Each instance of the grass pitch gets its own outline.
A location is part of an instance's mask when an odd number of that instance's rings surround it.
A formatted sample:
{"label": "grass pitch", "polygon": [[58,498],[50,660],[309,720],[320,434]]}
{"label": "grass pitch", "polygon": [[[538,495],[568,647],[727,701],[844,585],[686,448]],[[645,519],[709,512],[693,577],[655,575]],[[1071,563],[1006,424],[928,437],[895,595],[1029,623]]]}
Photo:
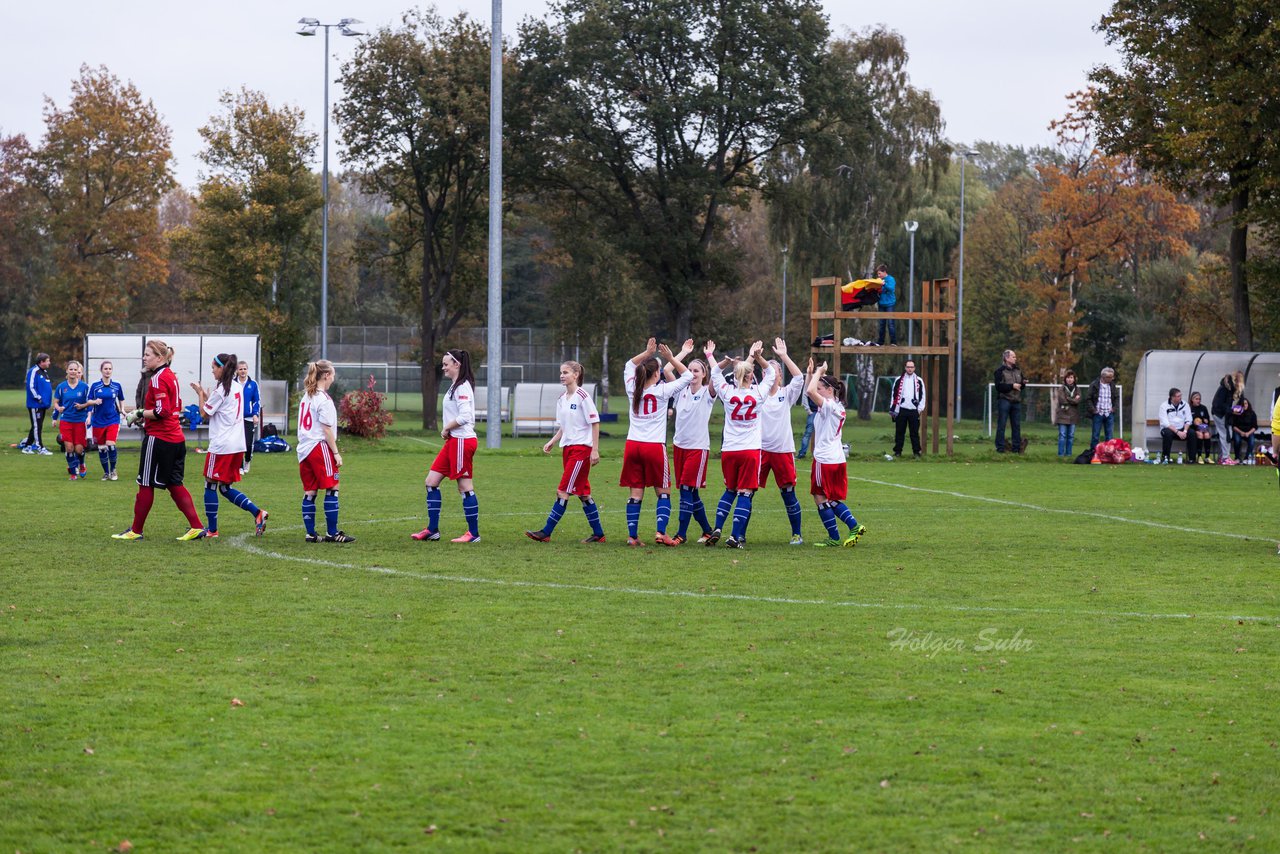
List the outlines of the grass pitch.
{"label": "grass pitch", "polygon": [[[342,527],[360,540],[350,546],[303,544],[294,456],[257,456],[243,489],[272,514],[266,537],[254,539],[249,515],[223,504],[219,541],[174,542],[186,525],[165,495],[158,495],[142,543],[111,541],[130,522],[137,454],[122,455],[120,482],[89,480],[66,483],[60,460],[0,451],[0,662],[0,850],[108,850],[129,839],[135,851],[372,850],[437,847],[454,850],[983,850],[1277,848],[1280,604],[1275,582],[1274,469],[1058,465],[1044,433],[1026,460],[996,459],[972,426],[955,461],[883,462],[888,422],[851,426],[850,507],[871,532],[856,549],[793,548],[776,489],[758,495],[747,550],[625,548],[619,438],[608,439],[592,480],[611,542],[585,547],[582,512],[572,504],[551,545],[521,535],[544,520],[560,468],[527,439],[476,456],[483,542],[474,546],[409,541],[424,519],[422,480],[436,441],[408,428],[375,445],[343,438]],[[445,489],[445,537],[464,530],[457,495]],[[4,396],[0,430],[17,437],[22,411]],[[822,528],[805,501],[805,537],[816,540]],[[641,531],[653,535],[653,496],[646,497]]]}

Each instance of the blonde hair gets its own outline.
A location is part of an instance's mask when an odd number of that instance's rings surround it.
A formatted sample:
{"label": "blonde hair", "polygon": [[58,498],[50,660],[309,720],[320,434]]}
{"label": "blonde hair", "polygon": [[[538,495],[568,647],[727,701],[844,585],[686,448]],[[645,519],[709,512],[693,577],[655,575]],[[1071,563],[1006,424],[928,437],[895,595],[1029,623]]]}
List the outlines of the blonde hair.
{"label": "blonde hair", "polygon": [[318,387],[318,381],[323,376],[329,375],[334,373],[334,367],[332,362],[321,359],[309,364],[306,376],[303,384],[307,395],[314,395]]}
{"label": "blonde hair", "polygon": [[176,352],[160,339],[149,339],[144,348],[150,350],[164,361],[165,366],[171,364]]}
{"label": "blonde hair", "polygon": [[734,368],[734,375],[736,384],[741,388],[747,379],[753,376],[753,366],[750,360],[744,359],[736,364]]}
{"label": "blonde hair", "polygon": [[1245,377],[1242,371],[1235,371],[1232,375],[1233,387],[1233,403],[1239,403],[1244,396],[1245,388]]}
{"label": "blonde hair", "polygon": [[585,370],[582,364],[573,360],[567,360],[561,363],[561,367],[567,367],[576,374],[576,378],[575,383],[580,387],[584,384]]}
{"label": "blonde hair", "polygon": [[65,367],[68,369],[73,365],[81,369],[83,373],[83,365],[77,360],[72,359],[67,362]]}

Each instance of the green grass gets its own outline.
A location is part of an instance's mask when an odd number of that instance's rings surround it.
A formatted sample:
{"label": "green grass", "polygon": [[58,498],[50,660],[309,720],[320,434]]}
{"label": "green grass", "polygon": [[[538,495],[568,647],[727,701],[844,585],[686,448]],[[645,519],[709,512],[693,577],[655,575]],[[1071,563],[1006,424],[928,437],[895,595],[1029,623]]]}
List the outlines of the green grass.
{"label": "green grass", "polygon": [[[174,542],[186,523],[161,494],[139,544],[108,539],[130,523],[136,453],[123,455],[121,482],[97,481],[66,483],[60,461],[0,449],[0,663],[0,851],[105,850],[128,838],[138,851],[376,850],[432,846],[456,850],[993,850],[1277,848],[1280,616],[1274,549],[1275,472],[1270,469],[1059,465],[1043,431],[1026,460],[995,458],[976,424],[962,424],[957,461],[884,462],[888,420],[852,426],[851,507],[871,533],[855,550],[793,549],[776,489],[758,496],[748,550],[624,548],[619,431],[592,477],[611,543],[583,547],[586,523],[573,506],[548,546],[520,534],[543,521],[560,468],[526,439],[476,457],[483,542],[473,548],[408,540],[424,518],[421,480],[434,450],[431,437],[405,427],[376,446],[345,438],[341,525],[360,540],[351,546],[303,544],[293,455],[258,456],[244,489],[273,514],[266,538],[254,539],[248,515],[224,505],[219,541]],[[19,436],[22,400],[0,393],[0,436]],[[462,530],[457,494],[445,492],[445,534]],[[647,497],[641,530],[652,533],[653,497]],[[806,501],[805,536],[821,532]]]}

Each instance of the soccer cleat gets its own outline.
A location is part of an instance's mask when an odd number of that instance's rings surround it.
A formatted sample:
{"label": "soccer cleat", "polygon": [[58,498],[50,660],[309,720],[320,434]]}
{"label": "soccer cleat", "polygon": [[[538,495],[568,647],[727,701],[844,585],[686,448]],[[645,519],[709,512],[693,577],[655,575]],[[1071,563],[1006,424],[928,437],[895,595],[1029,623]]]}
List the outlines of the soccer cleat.
{"label": "soccer cleat", "polygon": [[656,534],[654,539],[655,545],[671,546],[676,545],[671,538],[664,533],[660,532]]}
{"label": "soccer cleat", "polygon": [[87,475],[87,470],[85,467],[81,466],[78,471],[78,476],[83,480]]}
{"label": "soccer cleat", "polygon": [[23,446],[20,453],[31,455],[36,454],[37,450],[32,446]]}
{"label": "soccer cleat", "polygon": [[811,544],[815,547],[838,547],[842,546],[842,541],[838,539],[827,539]]}
{"label": "soccer cleat", "polygon": [[627,539],[627,545],[630,547],[637,547],[641,548],[646,547],[646,543],[638,538],[629,536]]}
{"label": "soccer cleat", "polygon": [[219,538],[219,531],[210,531],[205,529],[199,538],[202,539]]}
{"label": "soccer cleat", "polygon": [[324,542],[343,543],[351,543],[357,540],[353,537],[340,530],[335,535],[326,535],[323,540]]}
{"label": "soccer cleat", "polygon": [[112,481],[118,481],[118,475],[117,471],[113,470],[110,473],[109,479]]}
{"label": "soccer cleat", "polygon": [[48,456],[53,454],[53,452],[43,447],[39,447],[35,453],[39,455],[44,455]]}
{"label": "soccer cleat", "polygon": [[111,535],[113,539],[130,541],[135,540],[141,540],[145,538],[142,534],[133,532],[130,528],[118,534]]}
{"label": "soccer cleat", "polygon": [[439,531],[434,531],[428,528],[425,528],[420,531],[411,535],[411,538],[418,541],[439,541],[441,538]]}
{"label": "soccer cleat", "polygon": [[241,471],[242,474],[246,474],[250,472],[251,465],[249,462],[245,462]]}
{"label": "soccer cleat", "polygon": [[104,474],[101,478],[102,481],[106,482],[111,480],[111,474],[109,473],[104,473]]}
{"label": "soccer cleat", "polygon": [[478,536],[472,535],[469,530],[462,535],[451,540],[452,543],[470,544],[480,542],[481,538]]}
{"label": "soccer cleat", "polygon": [[793,535],[789,541],[789,545],[795,546],[799,545],[803,545],[805,541],[803,539],[801,535]]}
{"label": "soccer cleat", "polygon": [[726,548],[736,549],[740,549],[744,547],[743,541],[731,536],[725,539],[725,544]]}
{"label": "soccer cleat", "polygon": [[268,511],[264,510],[260,510],[255,520],[255,536],[262,536],[265,531],[269,515]]}
{"label": "soccer cleat", "polygon": [[202,538],[205,536],[205,529],[192,527],[186,533],[175,539],[178,541],[189,541]]}
{"label": "soccer cleat", "polygon": [[686,542],[686,538],[677,534],[676,536],[669,538],[667,545],[674,547],[678,547]]}
{"label": "soccer cleat", "polygon": [[551,541],[551,536],[540,530],[526,530],[525,535],[532,540],[543,543]]}
{"label": "soccer cleat", "polygon": [[707,531],[702,534],[695,542],[700,545],[706,545],[707,541],[711,534],[711,532]]}
{"label": "soccer cleat", "polygon": [[80,479],[77,474],[71,473],[69,476],[69,482],[75,482]]}
{"label": "soccer cleat", "polygon": [[722,534],[721,529],[717,528],[699,538],[699,542],[709,547],[715,546],[719,541]]}
{"label": "soccer cleat", "polygon": [[580,541],[584,544],[603,543],[607,542],[604,534],[598,535],[594,534]]}
{"label": "soccer cleat", "polygon": [[842,544],[845,547],[852,547],[856,546],[860,539],[866,532],[866,528],[862,525],[858,525],[845,539]]}
{"label": "soccer cleat", "polygon": [[315,534],[307,534],[304,538],[305,543],[318,543],[322,541],[322,539],[319,535]]}

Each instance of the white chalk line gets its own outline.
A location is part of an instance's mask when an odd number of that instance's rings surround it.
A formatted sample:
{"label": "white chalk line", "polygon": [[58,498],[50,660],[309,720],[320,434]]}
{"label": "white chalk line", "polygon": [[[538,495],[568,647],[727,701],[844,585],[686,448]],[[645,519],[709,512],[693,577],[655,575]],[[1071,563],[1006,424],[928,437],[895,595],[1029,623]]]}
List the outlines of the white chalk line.
{"label": "white chalk line", "polygon": [[912,491],[928,493],[1025,509],[1041,512],[1082,516],[1096,518],[1104,521],[1124,523],[1189,533],[1237,539],[1248,541],[1271,542],[1271,538],[1258,537],[1234,533],[1192,528],[1147,520],[1127,518],[1099,512],[1054,508],[1002,499],[972,495],[952,491],[913,486],[861,477],[849,476],[848,480],[862,482]]}
{"label": "white chalk line", "polygon": [[[249,540],[251,534],[247,532],[227,539],[230,545],[258,556],[329,568],[361,571],[422,581],[467,585],[485,585],[501,587],[702,600],[891,611],[943,611],[952,613],[1049,615],[1071,617],[1079,616],[1157,620],[1181,620],[1200,619],[1257,622],[1280,622],[1280,617],[1267,616],[1032,608],[1011,606],[977,606],[907,603],[886,603],[811,599],[685,590],[665,590],[624,586],[593,585],[547,581],[520,580],[412,572],[376,565],[364,565],[283,554],[254,545]],[[419,518],[415,516],[373,520],[354,520],[353,524],[378,524],[407,521]],[[528,515],[513,513],[495,513],[490,516]],[[284,528],[301,530],[301,526],[288,526]]]}

